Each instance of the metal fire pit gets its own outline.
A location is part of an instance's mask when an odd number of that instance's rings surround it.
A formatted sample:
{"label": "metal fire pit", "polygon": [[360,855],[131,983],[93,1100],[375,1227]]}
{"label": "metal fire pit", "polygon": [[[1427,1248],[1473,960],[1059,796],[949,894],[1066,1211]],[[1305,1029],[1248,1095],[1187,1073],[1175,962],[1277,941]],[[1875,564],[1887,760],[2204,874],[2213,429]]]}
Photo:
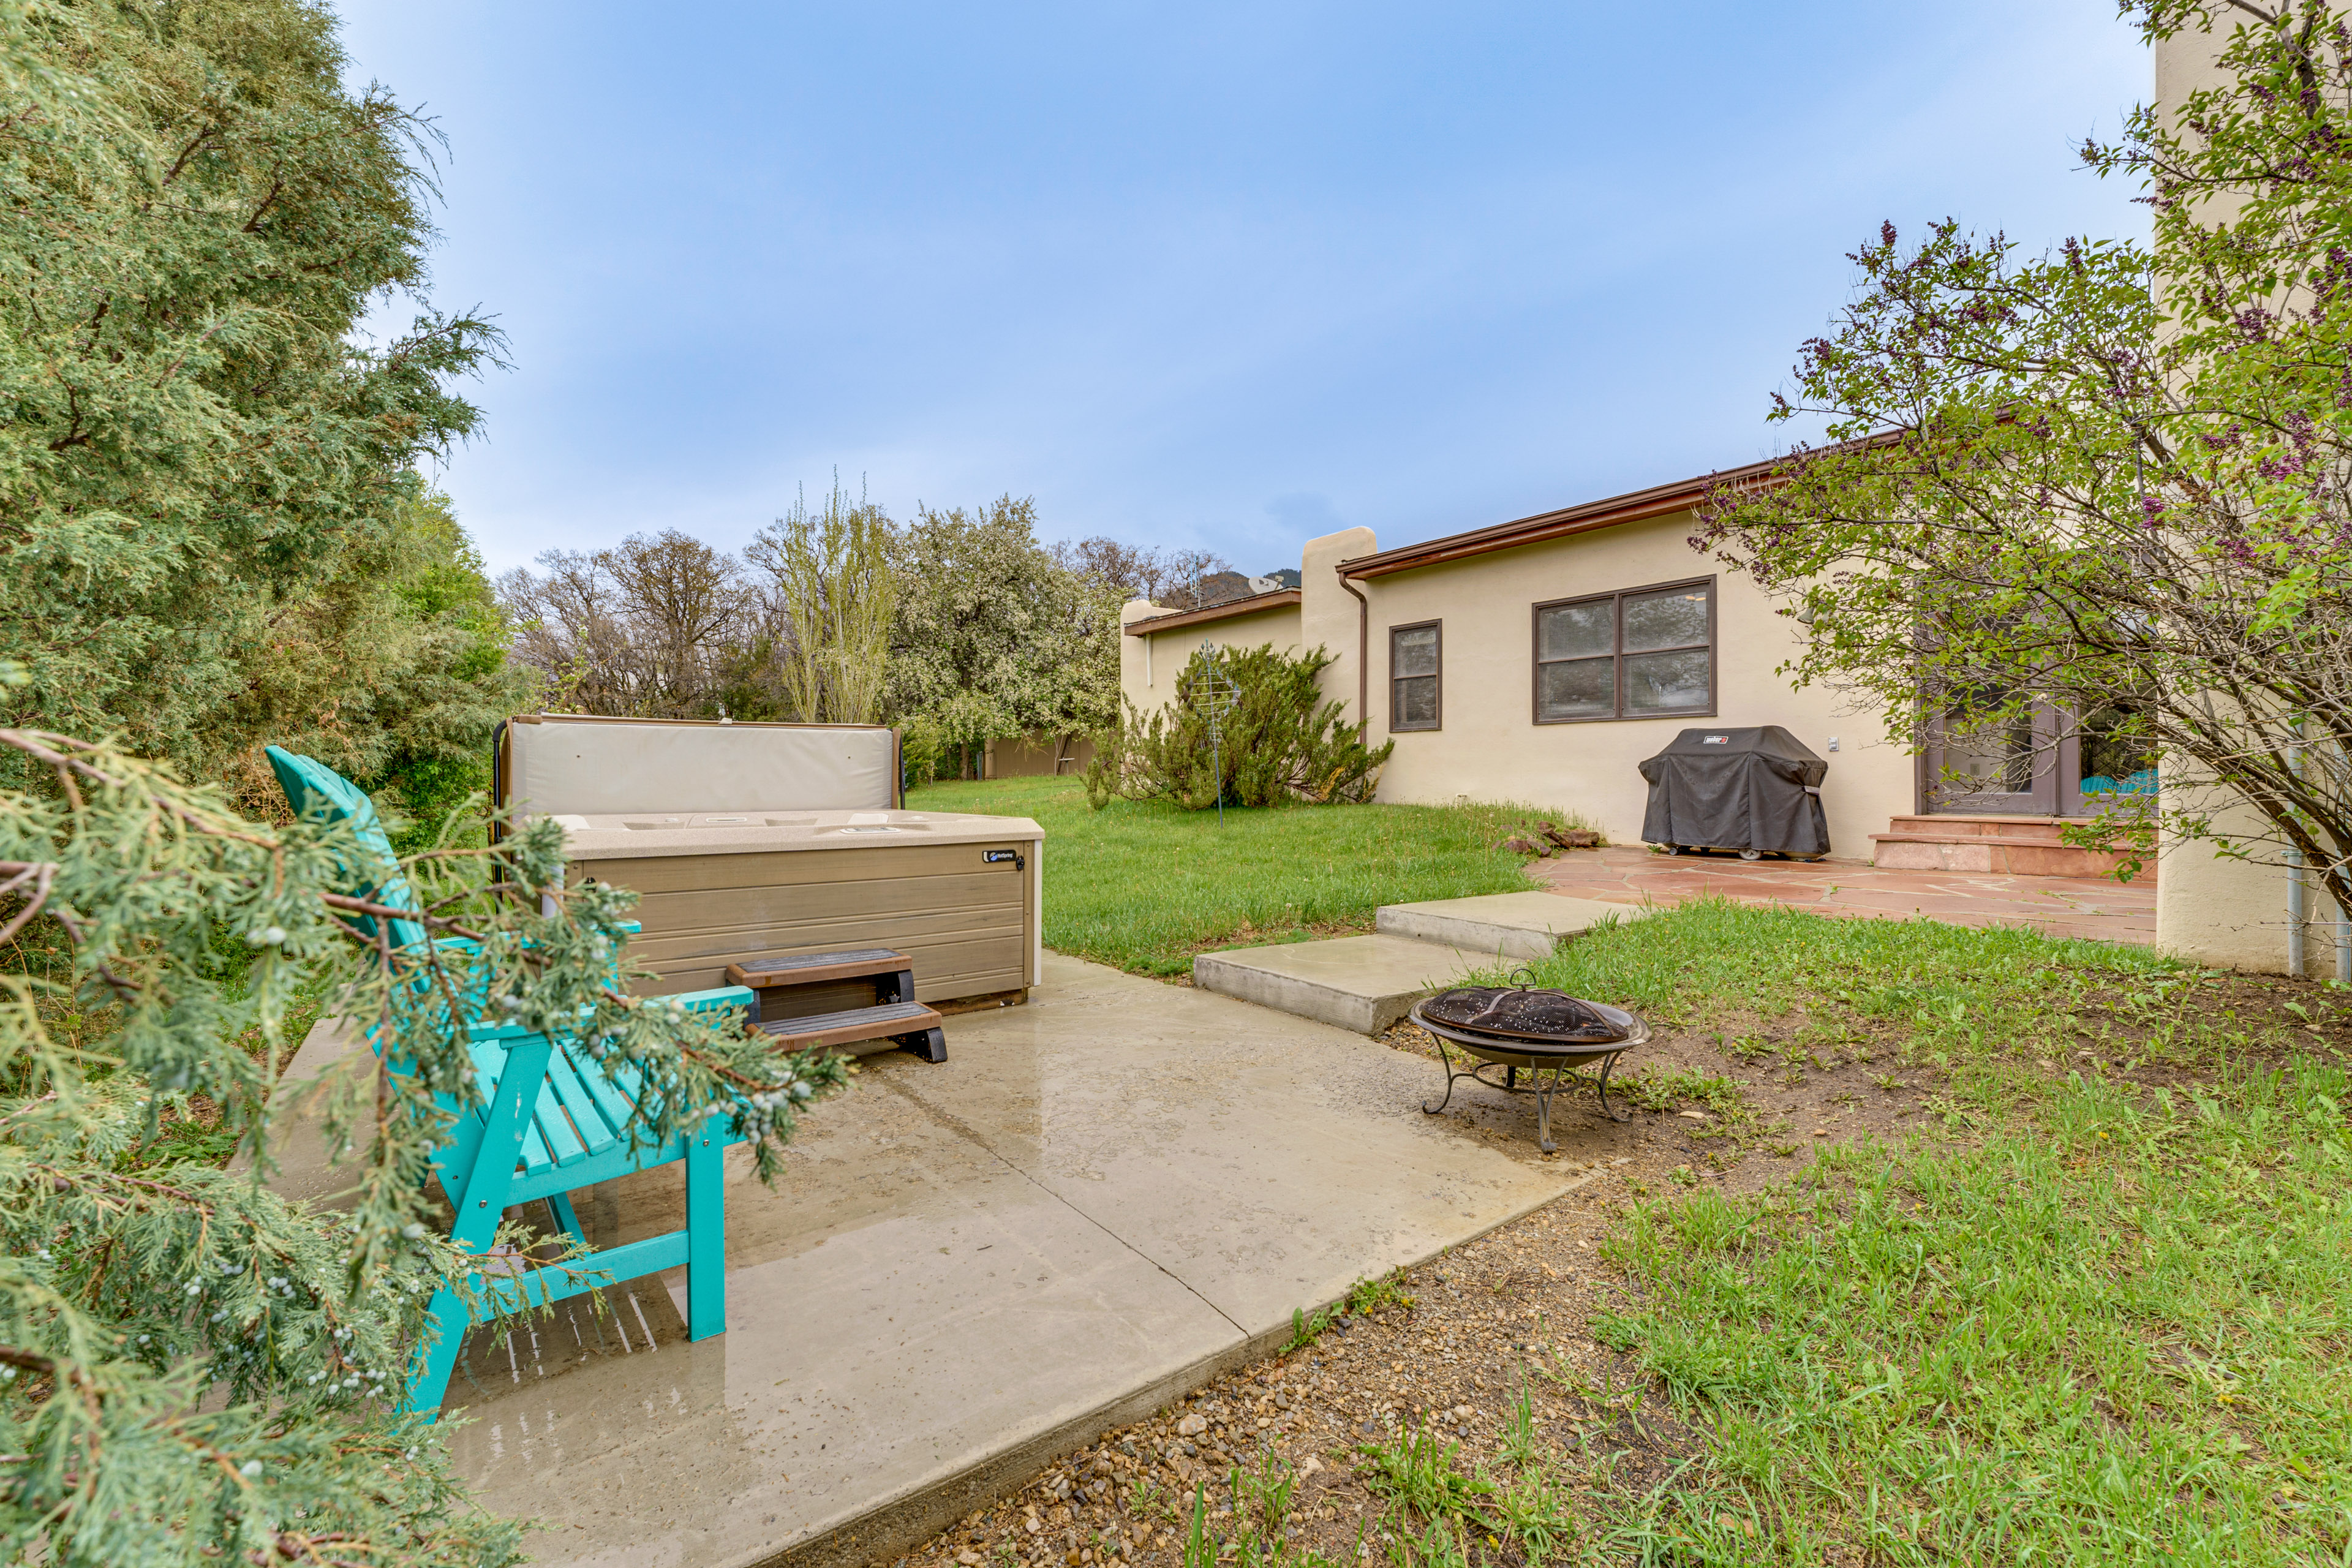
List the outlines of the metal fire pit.
{"label": "metal fire pit", "polygon": [[[1510,987],[1461,987],[1426,998],[1411,1008],[1410,1019],[1436,1038],[1446,1076],[1445,1095],[1436,1106],[1422,1103],[1424,1113],[1440,1114],[1450,1102],[1454,1083],[1465,1077],[1508,1092],[1533,1092],[1538,1102],[1538,1145],[1546,1154],[1556,1151],[1549,1131],[1550,1100],[1564,1079],[1587,1063],[1598,1062],[1597,1088],[1602,1113],[1620,1122],[1631,1118],[1610,1110],[1605,1094],[1617,1056],[1650,1038],[1648,1026],[1633,1014],[1552,991],[1517,985]],[[1448,1048],[1449,1043],[1478,1059],[1477,1066],[1457,1071]],[[1506,1073],[1500,1083],[1485,1075],[1497,1066]],[[1525,1089],[1517,1081],[1522,1069],[1529,1075]]]}

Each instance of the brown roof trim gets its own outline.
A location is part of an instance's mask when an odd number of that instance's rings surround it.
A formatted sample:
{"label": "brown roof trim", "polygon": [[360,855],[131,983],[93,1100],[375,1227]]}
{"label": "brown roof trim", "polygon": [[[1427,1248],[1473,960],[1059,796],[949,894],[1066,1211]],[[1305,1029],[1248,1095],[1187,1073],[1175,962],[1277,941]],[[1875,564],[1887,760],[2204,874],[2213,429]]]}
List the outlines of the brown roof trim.
{"label": "brown roof trim", "polygon": [[1344,577],[1360,579],[1389,574],[1689,510],[1696,506],[1714,484],[1756,478],[1769,472],[1783,460],[1776,458],[1444,537],[1341,563],[1339,572]]}
{"label": "brown roof trim", "polygon": [[1129,635],[1140,636],[1261,611],[1297,606],[1302,601],[1301,589],[1280,589],[1196,609],[1174,612],[1128,623],[1123,629]]}

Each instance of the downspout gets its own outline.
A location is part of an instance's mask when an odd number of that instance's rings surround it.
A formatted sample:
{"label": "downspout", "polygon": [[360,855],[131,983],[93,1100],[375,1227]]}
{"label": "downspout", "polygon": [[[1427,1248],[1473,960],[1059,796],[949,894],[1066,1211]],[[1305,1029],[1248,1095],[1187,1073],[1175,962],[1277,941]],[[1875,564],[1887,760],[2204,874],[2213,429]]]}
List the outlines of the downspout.
{"label": "downspout", "polygon": [[[2336,978],[2339,983],[2352,986],[2352,910],[2348,910],[2338,896],[2336,926]],[[2336,788],[2342,789],[2346,772],[2346,749],[2339,743],[2335,747]]]}
{"label": "downspout", "polygon": [[1363,595],[1356,589],[1345,573],[1343,565],[1333,568],[1339,584],[1358,601],[1360,607],[1359,667],[1359,714],[1364,735],[1369,736],[1369,669],[1368,659],[1369,639],[1369,603]]}
{"label": "downspout", "polygon": [[2346,912],[2339,904],[2336,923],[2336,978],[2339,984],[2352,985],[2352,913]]}
{"label": "downspout", "polygon": [[[2306,960],[2306,892],[2305,874],[2305,858],[2299,847],[2290,844],[2287,849],[2289,877],[2287,891],[2288,943],[2287,972],[2292,978],[2303,979]],[[2290,775],[2299,780],[2302,771],[2302,747],[2292,743],[2287,749],[2287,763]],[[2303,727],[2299,719],[2293,727],[2299,737]]]}
{"label": "downspout", "polygon": [[2287,957],[2287,974],[2299,979],[2304,976],[2306,959],[2305,908],[2306,897],[2303,854],[2299,847],[2290,846],[2287,851],[2289,878],[2287,891],[2288,943]]}

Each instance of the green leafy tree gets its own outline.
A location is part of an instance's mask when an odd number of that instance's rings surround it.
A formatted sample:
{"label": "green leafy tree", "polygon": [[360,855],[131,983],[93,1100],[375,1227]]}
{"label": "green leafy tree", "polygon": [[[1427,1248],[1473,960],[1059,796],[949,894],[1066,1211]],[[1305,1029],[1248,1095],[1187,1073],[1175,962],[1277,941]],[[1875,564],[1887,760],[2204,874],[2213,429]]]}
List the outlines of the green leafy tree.
{"label": "green leafy tree", "polygon": [[[439,492],[428,492],[412,504],[414,556],[391,582],[407,620],[427,646],[416,666],[430,674],[436,687],[402,709],[402,722],[381,731],[392,743],[390,759],[373,771],[354,759],[354,773],[404,810],[412,822],[398,847],[417,847],[442,836],[449,818],[491,787],[488,742],[498,721],[530,704],[540,685],[531,672],[508,660],[511,629],[480,556]],[[289,749],[327,757],[328,750],[281,740]]]}
{"label": "green leafy tree", "polygon": [[1363,724],[1347,722],[1344,701],[1324,700],[1318,679],[1333,659],[1321,647],[1304,656],[1279,652],[1269,644],[1244,650],[1195,651],[1179,676],[1173,700],[1146,715],[1129,704],[1120,727],[1097,737],[1097,755],[1085,778],[1089,802],[1098,811],[1115,797],[1171,800],[1187,809],[1204,810],[1217,805],[1267,806],[1292,803],[1360,804],[1373,799],[1380,771],[1393,752],[1394,742],[1367,749]]}
{"label": "green leafy tree", "polygon": [[[842,1081],[834,1058],[779,1058],[740,1026],[626,996],[614,970],[633,895],[597,883],[566,888],[562,832],[545,821],[518,826],[495,849],[443,847],[404,866],[438,942],[391,949],[376,893],[393,876],[347,829],[309,821],[272,827],[238,816],[217,785],[196,789],[117,749],[36,731],[0,729],[0,746],[51,787],[0,790],[0,943],[39,934],[58,963],[0,976],[0,1554],[71,1568],[260,1563],[500,1564],[519,1560],[520,1528],[470,1506],[430,1426],[393,1413],[433,1291],[482,1266],[450,1245],[427,1198],[430,1158],[454,1121],[445,1104],[479,1104],[464,1026],[486,1016],[566,1035],[603,1063],[642,1076],[634,1135],[664,1142],[709,1114],[729,1117],[752,1142],[759,1173],[770,1180],[798,1108]],[[285,1023],[323,981],[345,1021],[379,1043],[322,1092],[328,1146],[350,1148],[356,1202],[344,1213],[282,1200],[249,1174],[148,1160],[161,1111],[192,1093],[208,1097],[265,1166],[277,1069],[295,1047]],[[224,963],[224,937],[247,963]]]}
{"label": "green leafy tree", "polygon": [[[346,92],[331,15],[305,0],[208,0],[201,5],[69,5],[17,0],[0,8],[0,637],[30,678],[7,694],[13,722],[125,737],[135,750],[215,777],[266,742],[299,736],[328,760],[366,776],[470,735],[501,673],[468,637],[401,596],[439,532],[415,465],[472,431],[478,412],[449,387],[496,351],[488,323],[423,305],[431,128],[379,89]],[[378,343],[359,331],[363,311],[404,292],[423,308],[411,328]]]}
{"label": "green leafy tree", "polygon": [[890,649],[890,710],[907,720],[919,719],[939,752],[967,755],[989,740],[1028,733],[1067,734],[1106,727],[1118,712],[1116,585],[1065,568],[1035,538],[1035,501],[1004,496],[978,510],[922,509],[900,531],[897,552],[898,614]]}
{"label": "green leafy tree", "polygon": [[2162,758],[2163,795],[2113,797],[2092,838],[2123,828],[2147,843],[2158,827],[2263,860],[2305,859],[2340,908],[2352,902],[2352,37],[2327,5],[2136,0],[2123,7],[2150,40],[2189,37],[2211,22],[2219,79],[2178,103],[2137,110],[2118,141],[2085,147],[2093,169],[2143,181],[2153,220],[2150,243],[2072,241],[2040,258],[1942,224],[1914,247],[1889,227],[1856,255],[1864,284],[1827,336],[1810,342],[1774,417],[1822,416],[1830,442],[1796,449],[1761,479],[1718,486],[1699,541],[1788,598],[1806,634],[1795,673],[1858,694],[1882,710],[1892,731],[1925,743],[1933,725],[2015,730],[2043,706],[2082,717],[2110,715],[2123,744]]}
{"label": "green leafy tree", "polygon": [[478,555],[440,492],[420,489],[401,500],[373,550],[347,560],[348,570],[273,612],[271,638],[249,657],[247,687],[226,710],[231,731],[256,738],[222,768],[246,808],[271,816],[284,809],[257,743],[264,740],[320,757],[382,792],[414,820],[410,834],[420,844],[472,795],[488,789],[488,741],[498,721],[529,703],[538,685],[530,670],[508,663],[509,626]]}

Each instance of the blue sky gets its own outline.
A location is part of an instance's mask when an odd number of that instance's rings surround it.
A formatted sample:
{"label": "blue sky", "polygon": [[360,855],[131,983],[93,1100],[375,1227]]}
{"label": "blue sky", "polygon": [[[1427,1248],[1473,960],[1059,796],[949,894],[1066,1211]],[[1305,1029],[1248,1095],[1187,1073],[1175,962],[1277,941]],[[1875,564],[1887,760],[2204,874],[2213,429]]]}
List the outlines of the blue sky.
{"label": "blue sky", "polygon": [[836,469],[893,510],[1034,493],[1045,534],[1216,549],[1250,572],[1294,564],[1305,538],[1360,523],[1391,546],[1750,461],[1787,441],[1761,415],[1795,354],[1851,289],[1849,252],[1886,217],[1912,234],[1946,214],[2029,243],[2140,231],[2129,190],[2077,171],[2071,148],[2147,94],[2147,56],[2103,0],[1931,4],[1356,5],[614,5],[602,0],[341,0],[353,84],[380,79],[447,134],[435,300],[499,316],[515,364],[475,386],[488,426],[439,476],[495,568],[671,524],[730,548]]}

